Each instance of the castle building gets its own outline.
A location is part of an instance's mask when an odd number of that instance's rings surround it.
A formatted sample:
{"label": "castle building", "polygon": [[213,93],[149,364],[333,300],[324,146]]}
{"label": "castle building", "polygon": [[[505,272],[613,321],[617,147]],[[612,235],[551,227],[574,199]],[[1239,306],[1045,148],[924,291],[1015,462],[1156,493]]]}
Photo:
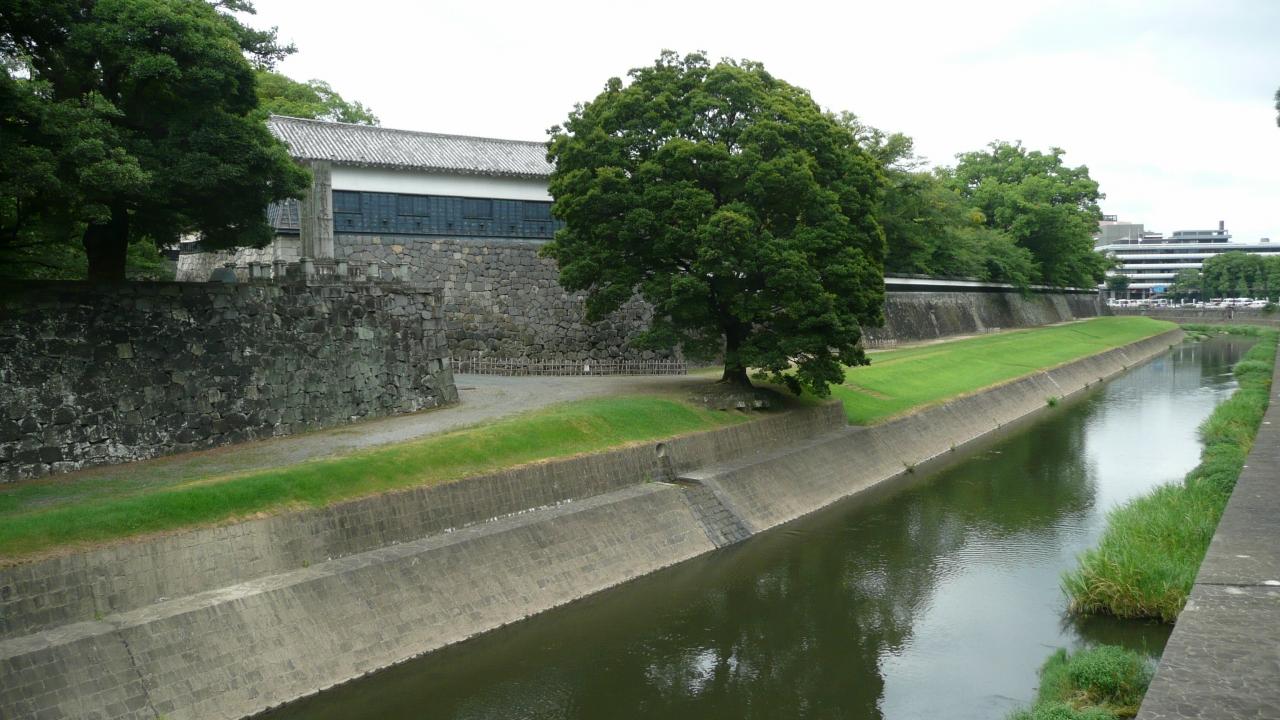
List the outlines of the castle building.
{"label": "castle building", "polygon": [[367,278],[395,276],[435,293],[448,324],[449,344],[455,357],[519,358],[543,362],[590,363],[646,363],[672,357],[674,353],[632,349],[628,339],[646,327],[651,308],[636,299],[603,321],[587,322],[583,296],[560,287],[556,263],[538,252],[562,224],[550,216],[548,181],[551,170],[545,143],[461,136],[274,116],[268,119],[269,130],[288,145],[291,156],[310,170],[313,182],[302,200],[280,203],[267,210],[277,235],[267,247],[205,252],[196,239],[183,243],[178,262],[178,280],[205,281],[216,273],[225,279],[230,265],[237,280],[246,281],[296,272],[307,277],[333,274],[354,282]]}
{"label": "castle building", "polygon": [[409,239],[415,237],[494,238],[546,241],[553,236],[560,223],[551,217],[547,181],[551,170],[544,143],[397,130],[370,126],[274,116],[267,121],[270,131],[287,144],[293,157],[312,171],[313,181],[307,197],[274,205],[267,211],[278,236],[267,249],[242,249],[233,253],[202,253],[195,238],[184,244],[182,256],[191,256],[179,265],[180,280],[205,280],[212,268],[228,263],[243,267],[249,262],[298,261],[302,256],[322,261],[335,258],[335,235],[350,234]]}

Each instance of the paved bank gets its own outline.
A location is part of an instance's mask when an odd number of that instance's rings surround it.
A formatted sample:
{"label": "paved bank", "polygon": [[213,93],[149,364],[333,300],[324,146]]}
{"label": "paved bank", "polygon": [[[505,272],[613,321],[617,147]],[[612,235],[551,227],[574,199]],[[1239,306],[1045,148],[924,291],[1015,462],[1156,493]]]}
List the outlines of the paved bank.
{"label": "paved bank", "polygon": [[467,481],[380,496],[317,510],[198,531],[20,566],[0,575],[0,673],[0,717],[97,715],[103,718],[239,718],[317,691],[737,541],[893,477],[1046,406],[1046,398],[1070,395],[1166,350],[1181,334],[1177,330],[1004,384],[873,428],[845,428],[838,407],[826,406],[658,443],[526,466]]}
{"label": "paved bank", "polygon": [[1183,324],[1238,325],[1257,325],[1273,327],[1280,326],[1280,312],[1254,308],[1239,308],[1149,307],[1129,307],[1125,308],[1113,308],[1111,313],[1117,316],[1143,316]]}
{"label": "paved bank", "polygon": [[1280,718],[1280,362],[1273,371],[1272,399],[1238,481],[1221,518],[1186,605],[1178,619],[1137,718],[1141,720]]}

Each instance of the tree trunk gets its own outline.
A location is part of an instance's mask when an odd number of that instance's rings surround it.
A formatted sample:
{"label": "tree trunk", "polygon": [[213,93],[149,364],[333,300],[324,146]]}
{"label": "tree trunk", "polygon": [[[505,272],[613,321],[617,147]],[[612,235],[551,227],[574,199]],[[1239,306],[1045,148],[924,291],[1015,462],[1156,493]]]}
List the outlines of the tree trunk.
{"label": "tree trunk", "polygon": [[720,383],[748,388],[752,387],[746,368],[740,357],[739,352],[744,334],[738,327],[730,327],[725,329],[725,365]]}
{"label": "tree trunk", "polygon": [[121,206],[113,206],[110,219],[104,223],[92,223],[84,231],[83,242],[88,260],[88,280],[92,282],[120,282],[125,280],[125,272],[129,235],[129,221],[128,210]]}

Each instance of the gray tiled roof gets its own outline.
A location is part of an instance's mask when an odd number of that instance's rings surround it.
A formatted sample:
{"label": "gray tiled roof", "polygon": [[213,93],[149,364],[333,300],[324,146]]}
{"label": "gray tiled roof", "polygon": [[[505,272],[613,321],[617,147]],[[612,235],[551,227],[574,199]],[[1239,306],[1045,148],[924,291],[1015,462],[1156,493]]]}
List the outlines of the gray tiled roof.
{"label": "gray tiled roof", "polygon": [[288,198],[281,201],[269,204],[267,208],[268,223],[277,230],[289,230],[298,231],[300,227],[300,211],[299,200],[292,198]]}
{"label": "gray tiled roof", "polygon": [[452,173],[539,178],[547,177],[553,167],[546,161],[546,143],[483,138],[391,129],[360,125],[275,116],[270,116],[268,126],[273,133],[288,144],[292,155],[297,158],[330,160],[336,163],[376,167],[437,170]]}

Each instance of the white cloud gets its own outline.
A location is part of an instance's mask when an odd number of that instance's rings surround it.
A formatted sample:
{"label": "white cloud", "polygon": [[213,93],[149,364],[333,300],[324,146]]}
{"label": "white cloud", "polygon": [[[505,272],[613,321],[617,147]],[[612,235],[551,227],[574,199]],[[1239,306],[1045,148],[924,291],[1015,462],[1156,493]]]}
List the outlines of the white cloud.
{"label": "white cloud", "polygon": [[1240,240],[1280,235],[1280,221],[1274,212],[1280,144],[1271,97],[1280,82],[1280,60],[1270,35],[1280,24],[1280,4],[1269,0],[1180,0],[913,2],[786,2],[466,3],[310,0],[257,0],[259,25],[274,25],[300,48],[280,69],[299,79],[324,78],[347,97],[370,105],[386,126],[540,140],[549,126],[561,122],[575,103],[593,98],[607,78],[652,61],[662,48],[760,60],[777,76],[809,89],[820,104],[835,110],[852,110],[872,124],[913,135],[920,152],[945,165],[956,153],[980,148],[993,139],[1021,140],[1033,148],[1063,147],[1070,163],[1087,165],[1108,196],[1103,209],[1161,230],[1213,226],[1222,218]]}

